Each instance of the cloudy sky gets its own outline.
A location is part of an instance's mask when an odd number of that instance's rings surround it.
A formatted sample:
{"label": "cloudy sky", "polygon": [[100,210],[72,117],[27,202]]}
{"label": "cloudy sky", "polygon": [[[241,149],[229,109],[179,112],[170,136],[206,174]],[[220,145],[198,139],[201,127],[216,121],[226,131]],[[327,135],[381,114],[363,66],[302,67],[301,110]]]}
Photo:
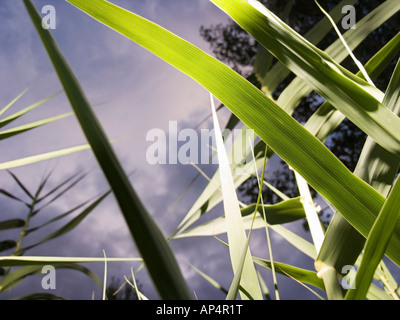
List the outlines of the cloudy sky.
{"label": "cloudy sky", "polygon": [[[127,172],[132,172],[131,182],[165,235],[169,235],[185,215],[208,181],[200,177],[177,206],[171,206],[198,172],[191,166],[179,165],[150,165],[146,160],[146,151],[149,146],[146,135],[151,129],[159,128],[167,132],[169,121],[177,121],[179,128],[192,128],[210,114],[209,96],[207,91],[194,81],[124,37],[109,29],[62,0],[33,0],[37,10],[50,3],[56,10],[56,28],[52,33],[79,80],[109,138],[121,140],[114,144],[115,150]],[[27,87],[33,85],[6,115],[59,92],[62,88],[21,1],[2,0],[0,4],[0,18],[2,25],[0,32],[0,108],[6,105]],[[113,197],[109,197],[75,229],[66,235],[32,250],[27,254],[34,255],[101,257],[104,249],[108,257],[138,257],[137,251]],[[75,173],[90,171],[85,179],[32,220],[34,226],[68,210],[80,203],[107,190],[107,184],[91,152],[85,151],[58,159],[12,169],[32,193],[48,171],[55,170],[48,184],[48,190]],[[113,0],[112,2],[152,20],[208,52],[210,47],[200,36],[199,27],[228,22],[227,16],[207,0]],[[232,275],[227,249],[214,239],[176,240],[172,245],[190,287],[200,299],[223,299],[224,295],[201,278],[186,262],[191,263],[217,280],[226,287],[231,283]],[[75,118],[71,117],[1,142],[0,162],[87,143]],[[54,293],[73,299],[88,299],[101,297],[101,291],[85,276],[73,271],[57,271],[57,289]],[[16,121],[16,125],[72,111],[65,95],[61,93],[28,115]],[[277,260],[312,268],[312,263],[296,251],[291,250],[289,261],[287,253],[292,248],[273,233]],[[310,293],[292,280],[279,277],[278,283],[283,299],[312,298]],[[1,220],[26,216],[26,207],[3,196],[0,200]],[[3,295],[4,299],[40,290],[42,274],[28,278],[17,287]],[[137,268],[138,264],[113,262],[108,264],[108,278],[114,277],[122,281],[124,275],[129,275],[131,267]],[[6,171],[0,171],[1,188],[23,197],[23,193]],[[158,298],[145,270],[136,275],[144,292],[150,298]],[[62,221],[26,238],[26,245],[33,243],[66,222]],[[260,244],[266,241],[260,235],[253,244],[261,257],[267,257],[266,249]],[[104,270],[103,263],[87,265],[102,279]],[[0,233],[0,240],[17,239],[17,232]],[[219,114],[221,125],[226,122],[229,113],[222,110]],[[209,176],[216,168],[210,165],[202,167]],[[266,281],[270,282],[271,274],[263,271]],[[293,225],[292,229],[301,232],[299,225]],[[220,206],[215,211],[216,216],[222,213]],[[206,122],[204,128],[211,124]]]}

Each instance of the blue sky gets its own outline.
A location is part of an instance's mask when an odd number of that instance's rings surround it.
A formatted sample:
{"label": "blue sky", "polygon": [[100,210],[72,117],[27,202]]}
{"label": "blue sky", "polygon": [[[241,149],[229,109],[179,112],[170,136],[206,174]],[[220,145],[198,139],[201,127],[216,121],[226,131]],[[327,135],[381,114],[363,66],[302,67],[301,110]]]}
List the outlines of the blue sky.
{"label": "blue sky", "polygon": [[[114,147],[126,171],[135,171],[130,181],[165,234],[169,236],[208,181],[199,179],[181,203],[171,210],[171,205],[197,173],[193,167],[178,165],[153,166],[146,162],[146,133],[153,128],[168,129],[169,121],[177,121],[181,128],[193,127],[210,113],[208,92],[192,80],[132,42],[92,19],[63,0],[34,0],[37,10],[50,3],[56,8],[57,28],[51,32],[77,76],[89,100],[95,107],[96,113],[110,139],[121,139]],[[3,26],[0,32],[0,107],[4,106],[29,86],[34,85],[16,104],[14,111],[59,92],[62,88],[21,1],[1,0],[0,17]],[[33,250],[29,254],[65,256],[102,256],[104,249],[109,257],[137,257],[137,252],[114,199],[111,195],[105,202],[72,232]],[[158,23],[208,52],[210,47],[200,36],[198,28],[227,21],[228,17],[211,3],[204,0],[113,0],[112,2]],[[90,170],[88,177],[63,198],[44,212],[43,221],[107,189],[107,184],[90,151],[11,170],[33,191],[48,170],[55,168],[51,181],[54,185],[76,172]],[[187,281],[200,299],[223,299],[224,295],[214,289],[193,271],[184,261],[189,261],[228,287],[232,276],[227,250],[213,239],[179,240],[172,245]],[[70,117],[2,142],[1,162],[39,153],[86,143],[75,117]],[[90,299],[93,291],[97,300],[101,293],[90,280],[71,271],[60,272],[58,276],[60,295],[75,299]],[[15,125],[71,111],[64,93],[60,93],[28,116],[20,119]],[[7,298],[40,289],[40,275],[28,279],[15,289],[3,296]],[[283,297],[294,299],[307,293],[289,279],[280,278]],[[132,263],[114,263],[109,265],[109,274],[122,280],[124,275],[129,275]],[[0,198],[1,210],[23,217],[25,208],[8,199]],[[137,275],[145,293],[151,298],[157,297],[145,271]],[[3,171],[0,175],[1,187],[13,193],[18,190],[8,173]],[[301,253],[290,254],[291,261],[312,268],[312,262],[305,260]],[[276,238],[277,257],[283,259],[287,244]],[[103,278],[103,264],[87,265]],[[228,112],[220,112],[221,123],[227,120]],[[212,173],[216,166],[204,167],[207,173]]]}

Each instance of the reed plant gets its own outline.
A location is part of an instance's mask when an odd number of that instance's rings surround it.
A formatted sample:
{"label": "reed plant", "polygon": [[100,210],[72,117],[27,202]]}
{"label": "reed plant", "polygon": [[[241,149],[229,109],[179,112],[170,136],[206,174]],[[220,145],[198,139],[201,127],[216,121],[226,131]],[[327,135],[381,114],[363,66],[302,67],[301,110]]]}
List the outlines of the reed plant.
{"label": "reed plant", "polygon": [[[169,243],[187,237],[213,237],[227,233],[227,246],[234,275],[228,291],[202,271],[196,269],[208,281],[226,293],[227,299],[264,299],[265,285],[255,266],[270,269],[275,278],[277,273],[289,277],[310,288],[317,288],[325,293],[327,299],[399,299],[398,284],[384,262],[387,257],[398,267],[400,263],[399,183],[397,177],[400,161],[400,104],[399,96],[400,66],[397,62],[388,86],[384,92],[376,88],[373,81],[400,52],[400,33],[383,47],[363,66],[356,61],[361,70],[355,75],[340,64],[349,56],[356,60],[352,52],[368,35],[400,10],[400,1],[386,0],[342,35],[324,51],[317,45],[342,17],[341,8],[356,1],[344,0],[304,36],[297,33],[280,18],[256,0],[210,0],[254,38],[261,46],[253,68],[261,85],[260,90],[229,67],[195,46],[155,23],[104,0],[66,0],[72,5],[86,13],[89,19],[94,19],[138,44],[202,85],[211,95],[211,109],[217,144],[218,170],[172,234],[166,238],[139,198],[129,181],[81,86],[49,31],[42,28],[40,15],[29,0],[23,1],[57,73],[77,119],[119,205],[143,261],[162,299],[194,299]],[[243,125],[257,133],[253,148],[243,157],[251,160],[232,165],[223,143],[218,119],[214,104],[215,99],[228,108]],[[323,144],[346,117],[368,136],[355,171],[351,171]],[[301,197],[291,199],[276,191],[282,200],[278,205],[263,204],[261,193],[262,185],[270,186],[264,178],[264,167],[275,153],[293,169]],[[277,233],[315,262],[313,271],[273,260],[269,234],[270,229]],[[312,91],[317,92],[325,101],[303,126],[290,116],[301,100]],[[257,177],[260,191],[257,203],[246,206],[237,199],[236,190],[251,174]],[[253,256],[250,247],[252,230],[261,228],[266,230],[266,246],[270,251],[269,260]],[[321,224],[309,187],[314,189],[335,213],[326,230]],[[306,218],[312,237],[311,242],[290,231],[285,224]],[[202,224],[194,224],[221,202],[225,211],[219,217]],[[296,76],[275,100],[271,94],[292,72]],[[347,265],[357,270],[348,286],[343,285],[343,269]],[[236,168],[247,169],[248,175],[236,175]],[[272,66],[273,56],[278,62]]]}

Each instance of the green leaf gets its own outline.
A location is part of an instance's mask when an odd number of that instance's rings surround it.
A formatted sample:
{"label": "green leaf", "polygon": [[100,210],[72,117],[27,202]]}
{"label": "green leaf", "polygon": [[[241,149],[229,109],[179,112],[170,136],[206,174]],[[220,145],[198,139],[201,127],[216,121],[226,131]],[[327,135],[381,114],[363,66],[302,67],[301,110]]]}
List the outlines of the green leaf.
{"label": "green leaf", "polygon": [[[296,267],[286,264],[278,262],[274,262],[275,267],[277,272],[283,275],[287,276],[289,275],[298,281],[306,283],[312,285],[321,289],[325,291],[325,287],[323,281],[317,276],[316,272]],[[253,260],[259,265],[265,268],[271,269],[271,265],[270,261],[263,259],[253,257]]]}
{"label": "green leaf", "polygon": [[388,197],[367,238],[361,263],[356,275],[355,289],[350,289],[344,298],[348,300],[361,300],[365,299],[376,269],[382,258],[394,230],[395,226],[399,224],[400,210],[400,204],[398,200],[400,196],[400,180],[398,179]]}
{"label": "green leaf", "polygon": [[189,264],[193,269],[194,270],[202,277],[213,286],[219,290],[226,294],[228,293],[228,290],[227,290],[220,284],[214,279],[193,265],[191,264]]}
{"label": "green leaf", "polygon": [[[85,263],[100,262],[104,262],[104,257],[68,257],[46,256],[0,256],[0,266],[4,267],[21,266],[43,265],[47,265],[49,264],[53,265],[65,263]],[[112,258],[108,257],[107,260],[109,262],[143,262],[142,258]]]}
{"label": "green leaf", "polygon": [[9,219],[11,220],[1,221],[0,222],[0,230],[5,230],[10,229],[23,227],[25,223],[25,221],[21,219]]}
{"label": "green leaf", "polygon": [[[7,274],[0,279],[0,291],[2,292],[10,290],[23,280],[28,276],[35,274],[41,274],[42,266],[33,265],[35,266],[28,266],[18,269]],[[100,288],[103,286],[101,282],[95,273],[94,273],[89,269],[83,266],[76,264],[69,264],[63,263],[54,265],[55,268],[62,269],[70,269],[78,271],[83,273],[90,277]]]}
{"label": "green leaf", "polygon": [[0,132],[0,141],[11,137],[28,131],[39,127],[45,125],[72,115],[72,113],[67,113],[60,115],[51,117],[20,126]]}
{"label": "green leaf", "polygon": [[[262,300],[262,294],[259,285],[257,276],[252,259],[251,253],[248,244],[249,238],[247,238],[243,224],[240,210],[231,170],[222,137],[221,131],[216,112],[212,95],[211,97],[212,111],[219,167],[224,209],[226,219],[228,240],[232,266],[237,284],[235,294],[240,284],[241,288],[240,292],[242,299],[249,299],[248,295],[257,300]],[[236,299],[236,294],[231,297],[231,288],[228,293],[228,297]]]}
{"label": "green leaf", "polygon": [[25,6],[51,60],[81,127],[110,185],[136,244],[157,289],[163,299],[191,299],[192,297],[171,249],[157,225],[142,203],[132,186],[113,150],[78,81],[58,47],[49,30],[43,29],[41,24],[42,18],[33,5],[30,0],[24,0]]}
{"label": "green leaf", "polygon": [[44,103],[48,101],[57,95],[58,93],[56,94],[51,96],[33,104],[9,116],[5,118],[0,120],[0,128],[1,128],[11,123],[17,119],[21,117]]}
{"label": "green leaf", "polygon": [[[269,10],[256,1],[234,0],[230,1],[222,0],[211,0],[216,4],[292,71],[305,80],[321,95],[329,101],[335,108],[339,110],[361,129],[387,150],[399,156],[400,152],[400,132],[395,128],[400,127],[400,119],[396,116],[381,103],[383,93],[342,67],[324,52],[311,44],[284,23]],[[393,13],[400,9],[400,3],[395,0],[389,0],[385,2],[390,5],[390,9]]]}
{"label": "green leaf", "polygon": [[77,146],[58,150],[40,154],[23,158],[18,159],[0,163],[0,170],[2,170],[14,168],[35,163],[38,162],[55,158],[67,155],[81,151],[85,150],[90,149],[90,145],[80,145],[82,146]]}
{"label": "green leaf", "polygon": [[26,89],[15,98],[7,105],[2,109],[0,111],[0,116],[4,113],[17,101],[30,89],[29,87]]}
{"label": "green leaf", "polygon": [[8,250],[14,248],[16,246],[16,242],[13,240],[2,240],[4,241],[0,241],[0,252]]}

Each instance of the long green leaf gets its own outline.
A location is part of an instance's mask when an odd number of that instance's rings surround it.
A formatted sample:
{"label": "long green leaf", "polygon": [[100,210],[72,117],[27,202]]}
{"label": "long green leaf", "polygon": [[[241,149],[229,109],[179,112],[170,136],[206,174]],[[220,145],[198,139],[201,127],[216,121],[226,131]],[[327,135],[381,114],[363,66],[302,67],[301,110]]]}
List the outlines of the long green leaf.
{"label": "long green leaf", "polygon": [[[2,292],[10,290],[28,276],[31,275],[41,273],[42,266],[32,265],[34,266],[27,266],[18,269],[6,275],[0,279],[0,291]],[[63,263],[54,265],[55,268],[64,269],[70,269],[82,272],[88,276],[101,288],[102,284],[96,274],[89,269],[83,266],[76,264],[71,264]]]}
{"label": "long green leaf", "polygon": [[20,227],[24,226],[25,222],[24,220],[20,219],[9,219],[11,220],[1,221],[0,222],[0,230],[4,230],[16,228],[20,228]]}
{"label": "long green leaf", "polygon": [[41,23],[42,18],[33,5],[30,0],[24,0],[25,6],[51,60],[84,133],[112,189],[136,244],[157,289],[163,299],[191,299],[192,297],[171,249],[160,230],[138,197],[113,150],[78,81],[58,47],[49,30],[43,29]]}
{"label": "long green leaf", "polygon": [[[242,289],[240,292],[242,299],[248,299],[248,295],[243,293],[243,290],[250,295],[253,299],[262,300],[262,294],[259,285],[257,276],[252,259],[251,253],[248,244],[249,238],[246,237],[245,230],[243,226],[241,214],[227,154],[225,149],[221,132],[214,104],[213,98],[211,95],[212,112],[213,116],[214,130],[218,155],[218,160],[220,172],[221,186],[223,197],[224,212],[225,212],[230,255],[233,269],[237,283],[235,293],[236,293],[240,282]],[[231,297],[236,300],[236,294]],[[228,294],[230,298],[231,289]]]}
{"label": "long green leaf", "polygon": [[66,113],[61,115],[60,115],[33,122],[28,124],[22,125],[11,129],[5,130],[0,132],[0,141],[7,138],[20,134],[39,127],[67,117],[73,114],[74,113]]}
{"label": "long green leaf", "polygon": [[[46,256],[0,256],[0,266],[4,267],[21,266],[41,265],[67,263],[85,263],[100,262],[104,262],[104,257],[68,257]],[[142,258],[112,258],[108,257],[107,260],[109,262],[143,262]]]}
{"label": "long green leaf", "polygon": [[[322,280],[318,278],[316,272],[296,267],[287,264],[276,262],[274,262],[277,272],[286,276],[289,275],[298,281],[306,283],[312,285],[321,289],[324,290],[326,289]],[[259,265],[265,268],[271,269],[271,263],[267,260],[254,257],[253,260]]]}
{"label": "long green leaf", "polygon": [[0,110],[0,116],[4,113],[14,104],[15,104],[15,102],[19,100],[30,88],[29,87],[22,92],[8,104]]}
{"label": "long green leaf", "polygon": [[[73,4],[96,19],[138,43],[196,80],[206,88],[232,111],[294,169],[306,179],[308,183],[329,201],[366,237],[384,202],[384,198],[370,186],[355,176],[319,141],[259,90],[224,64],[187,42],[152,22],[103,0],[84,1],[80,0],[68,0]],[[368,88],[369,84],[346,74],[337,79],[346,79],[346,84],[356,89],[357,95],[351,97],[363,96],[357,103],[372,102],[374,107],[382,105],[356,82]],[[388,256],[400,265],[400,229],[396,227],[396,231],[387,249]],[[246,3],[240,1],[240,7],[245,7],[241,14],[249,12],[249,21],[253,17],[264,25],[265,16]],[[237,1],[225,3],[237,11]],[[332,75],[336,77],[338,72],[334,71]],[[354,212],[361,213],[355,216]],[[391,114],[388,119],[395,116]],[[400,121],[396,119],[393,123]]]}
{"label": "long green leaf", "polygon": [[[213,0],[213,2],[228,14],[240,25],[290,69],[306,81],[320,94],[383,147],[396,155],[400,155],[400,133],[396,129],[400,124],[400,119],[382,104],[383,93],[342,67],[324,52],[311,44],[284,23],[270,11],[255,0],[246,1],[242,0]],[[385,3],[392,4],[389,9],[395,12],[400,9],[400,3],[395,0],[389,0]]]}
{"label": "long green leaf", "polygon": [[398,179],[388,197],[380,213],[367,238],[361,263],[356,275],[355,289],[350,289],[344,299],[351,300],[360,300],[365,299],[376,269],[382,258],[394,230],[395,226],[399,224],[400,210],[399,200],[400,196],[400,179]]}
{"label": "long green leaf", "polygon": [[28,113],[30,111],[36,108],[44,103],[48,101],[57,95],[58,93],[54,95],[37,102],[13,114],[5,118],[0,120],[0,128],[1,128],[6,125],[11,123],[17,119]]}
{"label": "long green leaf", "polygon": [[18,167],[31,164],[38,162],[55,158],[67,155],[81,151],[85,150],[90,149],[90,145],[82,145],[80,146],[72,147],[58,150],[27,157],[0,163],[0,170],[4,170]]}

